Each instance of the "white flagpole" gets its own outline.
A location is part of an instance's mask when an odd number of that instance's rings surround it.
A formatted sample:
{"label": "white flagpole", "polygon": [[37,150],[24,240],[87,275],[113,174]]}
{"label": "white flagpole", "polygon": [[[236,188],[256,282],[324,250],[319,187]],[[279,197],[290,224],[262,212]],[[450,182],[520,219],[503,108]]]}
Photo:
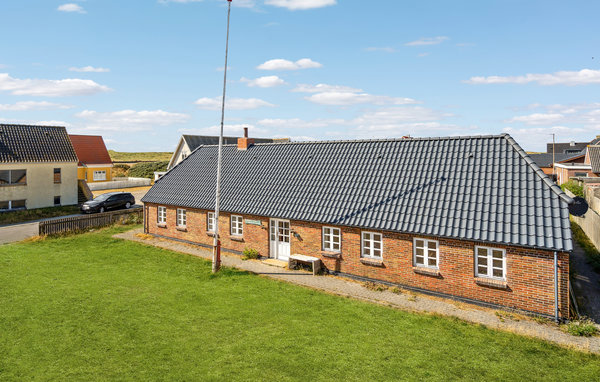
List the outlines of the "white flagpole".
{"label": "white flagpole", "polygon": [[217,169],[217,173],[216,192],[214,222],[214,240],[213,251],[212,272],[215,273],[219,271],[221,262],[220,257],[219,221],[220,205],[221,168],[222,166],[222,152],[223,140],[224,120],[225,104],[228,58],[228,51],[229,29],[231,6],[231,0],[228,0],[227,29],[224,73],[223,90],[221,114],[221,120],[218,150]]}

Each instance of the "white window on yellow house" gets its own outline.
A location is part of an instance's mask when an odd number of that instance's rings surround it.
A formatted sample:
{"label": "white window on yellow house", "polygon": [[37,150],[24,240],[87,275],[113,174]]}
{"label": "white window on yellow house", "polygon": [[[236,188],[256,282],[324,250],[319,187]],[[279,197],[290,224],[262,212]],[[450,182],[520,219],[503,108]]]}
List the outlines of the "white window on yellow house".
{"label": "white window on yellow house", "polygon": [[93,174],[93,180],[96,181],[102,181],[106,180],[106,171],[104,170],[100,170],[98,171],[94,171]]}

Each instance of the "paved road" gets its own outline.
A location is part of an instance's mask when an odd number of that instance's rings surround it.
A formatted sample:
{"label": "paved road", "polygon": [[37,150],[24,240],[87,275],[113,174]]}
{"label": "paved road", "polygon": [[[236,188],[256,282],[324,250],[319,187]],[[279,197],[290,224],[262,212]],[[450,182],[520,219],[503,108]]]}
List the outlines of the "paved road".
{"label": "paved road", "polygon": [[17,224],[8,226],[0,227],[0,245],[13,242],[21,241],[31,237],[39,235],[39,222],[32,222],[28,223]]}
{"label": "paved road", "polygon": [[574,250],[571,255],[571,264],[576,274],[573,280],[573,286],[582,315],[583,314],[593,319],[596,323],[600,323],[600,275],[594,271],[592,267],[587,263],[587,259],[583,250],[578,244],[574,242]]}

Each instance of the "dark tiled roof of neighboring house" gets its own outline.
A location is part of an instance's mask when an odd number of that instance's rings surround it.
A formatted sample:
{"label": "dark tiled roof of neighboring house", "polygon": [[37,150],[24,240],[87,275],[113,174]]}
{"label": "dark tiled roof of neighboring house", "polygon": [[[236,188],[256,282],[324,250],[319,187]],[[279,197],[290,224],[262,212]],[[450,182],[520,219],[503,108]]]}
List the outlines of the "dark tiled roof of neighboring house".
{"label": "dark tiled roof of neighboring house", "polygon": [[[191,151],[202,145],[218,145],[219,141],[219,136],[210,136],[188,135],[183,135],[183,138]],[[264,143],[289,142],[289,138],[277,138],[273,139],[265,138],[253,138],[256,143]],[[237,144],[237,137],[223,137],[223,144]]]}
{"label": "dark tiled roof of neighboring house", "polygon": [[[509,135],[490,136],[375,140],[306,142],[255,145],[244,151],[232,146],[224,146],[221,209],[227,212],[393,231],[556,250],[570,251],[572,247],[568,205],[572,200],[555,185]],[[214,209],[217,150],[217,146],[201,146],[154,185],[141,201],[152,203],[202,209]]]}
{"label": "dark tiled roof of neighboring house", "polygon": [[37,162],[77,162],[77,157],[67,133],[65,127],[0,124],[0,163]]}
{"label": "dark tiled roof of neighboring house", "polygon": [[585,151],[585,149],[591,142],[573,142],[571,143],[557,143],[553,144],[551,143],[547,143],[547,153],[552,153],[554,148],[554,153],[569,154],[575,154],[582,151]]}
{"label": "dark tiled roof of neighboring house", "polygon": [[555,154],[554,157],[552,153],[530,153],[529,156],[539,167],[544,168],[550,168],[553,164],[554,159],[557,163],[570,158],[576,157],[582,154]]}
{"label": "dark tiled roof of neighboring house", "polygon": [[599,144],[594,146],[588,146],[587,150],[589,154],[591,167],[593,172],[597,174],[600,173],[600,148]]}
{"label": "dark tiled roof of neighboring house", "polygon": [[112,164],[112,161],[101,136],[81,135],[69,135],[79,161],[79,165],[98,164]]}

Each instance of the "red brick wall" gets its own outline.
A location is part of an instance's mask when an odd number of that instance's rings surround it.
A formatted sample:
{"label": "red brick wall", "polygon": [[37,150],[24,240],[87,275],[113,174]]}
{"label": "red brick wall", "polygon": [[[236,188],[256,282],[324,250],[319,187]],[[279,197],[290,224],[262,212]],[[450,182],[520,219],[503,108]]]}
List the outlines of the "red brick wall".
{"label": "red brick wall", "polygon": [[[399,284],[548,315],[554,315],[554,290],[553,253],[549,251],[503,246],[418,235],[416,237],[439,240],[439,277],[416,273],[413,269],[413,235],[388,232],[383,232],[383,261],[379,266],[362,263],[360,255],[361,229],[342,227],[342,251],[338,258],[327,257],[327,253],[322,251],[321,232],[322,224],[292,221],[290,225],[291,230],[300,236],[291,235],[291,252],[320,257],[328,269],[345,273]],[[178,231],[175,226],[176,207],[167,207],[167,227],[157,227],[157,209],[155,205],[147,205],[147,222],[145,226],[149,233],[211,245],[214,238],[206,233],[206,211],[187,209],[187,232]],[[476,284],[474,274],[474,250],[476,245],[506,249],[507,289],[500,289]],[[269,218],[257,216],[244,216],[244,219],[261,220],[262,227],[244,223],[243,241],[233,240],[230,234],[230,213],[222,213],[220,220],[221,243],[224,249],[240,251],[247,247],[256,249],[262,256],[269,257]],[[567,253],[559,253],[559,307],[561,316],[568,317],[568,282],[569,266]]]}

